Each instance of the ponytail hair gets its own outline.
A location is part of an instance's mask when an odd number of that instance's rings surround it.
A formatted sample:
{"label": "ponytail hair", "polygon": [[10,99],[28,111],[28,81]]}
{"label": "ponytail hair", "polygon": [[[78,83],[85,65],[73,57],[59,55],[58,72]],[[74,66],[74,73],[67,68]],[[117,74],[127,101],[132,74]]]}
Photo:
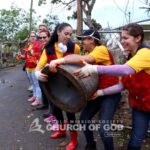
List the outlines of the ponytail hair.
{"label": "ponytail hair", "polygon": [[68,26],[72,28],[70,24],[64,22],[64,23],[59,24],[61,23],[59,23],[57,24],[52,34],[51,39],[49,43],[50,44],[55,44],[53,43],[58,42],[58,36],[57,32],[59,31],[60,33],[65,27],[69,27]]}

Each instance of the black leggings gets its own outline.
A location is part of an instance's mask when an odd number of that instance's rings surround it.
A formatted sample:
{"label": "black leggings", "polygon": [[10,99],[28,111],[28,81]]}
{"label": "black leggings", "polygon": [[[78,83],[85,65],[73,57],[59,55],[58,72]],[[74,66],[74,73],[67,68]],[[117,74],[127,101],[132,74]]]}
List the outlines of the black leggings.
{"label": "black leggings", "polygon": [[[64,120],[63,111],[59,108],[53,104],[52,103],[53,107],[52,105],[53,109],[52,107],[53,111],[53,112],[55,116],[61,125],[62,124],[64,123]],[[66,114],[68,121],[69,124],[74,124],[75,122],[75,118],[76,120],[75,114],[73,113],[66,112]]]}

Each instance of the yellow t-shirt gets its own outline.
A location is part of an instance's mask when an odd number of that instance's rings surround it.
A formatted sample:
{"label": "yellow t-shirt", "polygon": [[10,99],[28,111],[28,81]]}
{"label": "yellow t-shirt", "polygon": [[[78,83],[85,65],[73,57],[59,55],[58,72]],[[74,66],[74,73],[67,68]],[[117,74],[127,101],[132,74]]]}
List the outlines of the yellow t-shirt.
{"label": "yellow t-shirt", "polygon": [[[37,66],[37,68],[42,68],[47,64],[48,60],[47,58],[46,49],[44,49],[41,56]],[[62,58],[63,56],[63,54],[59,51],[58,47],[58,43],[56,42],[54,46],[55,47],[56,55],[57,58]],[[80,49],[79,45],[75,44],[75,52],[74,50],[75,54],[80,54]]]}
{"label": "yellow t-shirt", "polygon": [[137,72],[139,72],[143,70],[145,70],[146,73],[150,74],[150,49],[146,48],[143,48],[139,50],[134,57],[133,57],[128,61],[125,63],[128,65],[132,68]]}
{"label": "yellow t-shirt", "polygon": [[108,65],[112,64],[109,54],[107,47],[106,47],[102,45],[100,46],[96,46],[93,51],[88,54],[88,55],[93,57],[94,59],[95,57],[96,64],[100,63],[104,65]]}

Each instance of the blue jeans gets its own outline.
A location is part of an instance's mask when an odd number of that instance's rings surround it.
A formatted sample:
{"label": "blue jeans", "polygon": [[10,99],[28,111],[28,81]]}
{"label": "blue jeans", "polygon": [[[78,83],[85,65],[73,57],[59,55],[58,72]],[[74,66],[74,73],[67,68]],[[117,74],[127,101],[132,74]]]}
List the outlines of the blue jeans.
{"label": "blue jeans", "polygon": [[[87,122],[90,121],[95,114],[99,111],[99,121],[98,119],[100,126],[100,130],[99,130],[102,141],[104,145],[105,150],[114,150],[113,139],[108,132],[110,132],[103,129],[105,129],[105,125],[108,125],[108,120],[109,122],[110,123],[113,118],[113,116],[117,108],[119,102],[121,98],[121,94],[119,93],[116,94],[107,96],[99,97],[97,99],[89,101],[88,102],[86,106],[82,112],[80,117],[80,121],[82,125],[86,125],[86,130],[84,131],[84,135],[86,139],[87,144],[92,144],[94,141],[93,130],[92,132],[89,128],[89,125],[93,122],[89,123]],[[107,136],[108,135],[110,136]]]}
{"label": "blue jeans", "polygon": [[29,80],[30,80],[33,87],[33,96],[35,96],[39,101],[40,99],[40,103],[42,99],[42,94],[41,89],[39,85],[39,81],[36,79],[35,74],[34,72],[28,72],[27,70],[27,74],[29,78]]}
{"label": "blue jeans", "polygon": [[131,135],[128,146],[135,147],[141,147],[141,146],[143,142],[143,140],[144,140],[148,130],[150,118],[150,112],[138,111],[137,109],[133,108],[132,111],[132,128]]}

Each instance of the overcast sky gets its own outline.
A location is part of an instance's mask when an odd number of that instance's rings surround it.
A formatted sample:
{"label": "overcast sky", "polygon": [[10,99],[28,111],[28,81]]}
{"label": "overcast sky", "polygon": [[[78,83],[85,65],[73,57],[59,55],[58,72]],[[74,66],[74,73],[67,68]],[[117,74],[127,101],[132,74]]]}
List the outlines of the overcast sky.
{"label": "overcast sky", "polygon": [[[109,26],[114,28],[120,26],[121,26],[129,22],[129,18],[131,23],[132,22],[133,22],[141,20],[148,19],[148,17],[144,10],[139,8],[145,6],[144,4],[144,0],[97,0],[93,10],[92,13],[92,18],[96,19],[102,26],[104,28],[108,27]],[[62,7],[58,6],[51,6],[48,2],[51,0],[47,0],[47,4],[42,6],[38,7],[38,0],[34,0],[33,7],[36,11],[38,16],[39,15],[42,15],[43,17],[47,14],[50,13],[53,15],[58,15],[60,21],[67,21],[67,19],[66,19],[68,15],[71,15],[71,12],[69,12]],[[29,10],[30,6],[30,1],[32,0],[0,0],[0,9],[5,8],[5,9],[9,9],[12,3],[14,2],[17,6],[26,10]],[[76,25],[76,21],[70,21],[70,23],[75,29]],[[76,10],[76,7],[74,7],[73,10]],[[130,16],[129,14],[130,12]]]}

